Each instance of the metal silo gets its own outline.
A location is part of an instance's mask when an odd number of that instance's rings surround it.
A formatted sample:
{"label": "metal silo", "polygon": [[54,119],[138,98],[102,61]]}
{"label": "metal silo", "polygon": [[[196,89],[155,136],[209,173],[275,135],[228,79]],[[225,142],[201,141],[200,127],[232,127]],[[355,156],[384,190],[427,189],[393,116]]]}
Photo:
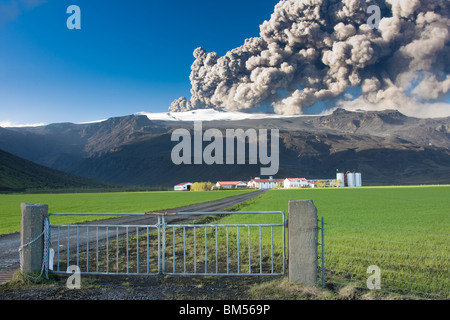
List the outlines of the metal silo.
{"label": "metal silo", "polygon": [[337,173],[336,181],[340,180],[340,185],[339,183],[338,187],[345,187],[345,174],[343,173]]}
{"label": "metal silo", "polygon": [[360,173],[355,173],[355,183],[356,187],[362,187],[362,174]]}
{"label": "metal silo", "polygon": [[355,173],[348,172],[347,175],[347,183],[348,187],[354,187],[356,186]]}

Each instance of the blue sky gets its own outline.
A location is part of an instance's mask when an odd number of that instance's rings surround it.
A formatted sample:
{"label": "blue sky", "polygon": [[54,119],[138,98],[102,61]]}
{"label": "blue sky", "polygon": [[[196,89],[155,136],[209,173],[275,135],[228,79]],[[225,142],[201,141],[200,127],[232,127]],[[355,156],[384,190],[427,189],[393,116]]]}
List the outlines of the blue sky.
{"label": "blue sky", "polygon": [[[0,0],[0,123],[19,124],[92,121],[144,111],[155,112],[165,112],[173,100],[182,96],[190,97],[190,67],[194,59],[192,54],[195,48],[202,46],[208,51],[215,51],[220,55],[243,44],[246,38],[259,36],[259,24],[269,19],[277,0],[180,0],[164,1],[142,0]],[[81,30],[70,30],[65,26],[69,15],[65,11],[73,3],[81,8]]]}

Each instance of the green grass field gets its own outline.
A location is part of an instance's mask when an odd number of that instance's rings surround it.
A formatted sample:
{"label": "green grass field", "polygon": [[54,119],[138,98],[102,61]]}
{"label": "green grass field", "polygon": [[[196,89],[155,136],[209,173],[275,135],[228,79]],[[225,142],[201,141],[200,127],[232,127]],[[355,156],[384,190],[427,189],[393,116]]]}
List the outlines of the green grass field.
{"label": "green grass field", "polygon": [[450,186],[437,186],[435,187],[374,187],[352,188],[314,189],[272,190],[248,202],[244,206],[240,206],[238,210],[243,211],[263,210],[268,211],[283,211],[287,214],[289,200],[313,200],[318,210],[318,216],[326,218],[326,223],[337,223],[365,227],[383,227],[409,229],[439,233],[450,233]]}
{"label": "green grass field", "polygon": [[[335,292],[349,285],[367,290],[368,267],[375,265],[381,269],[381,292],[390,295],[435,298],[448,298],[450,294],[450,256],[449,252],[450,228],[450,186],[434,187],[377,187],[330,189],[272,190],[233,208],[233,211],[284,211],[288,218],[288,204],[290,200],[312,199],[318,209],[318,218],[325,217],[325,273],[326,287]],[[242,226],[239,230],[239,245],[237,245],[237,227],[230,227],[228,236],[230,240],[229,250],[225,240],[227,236],[225,228],[219,229],[217,238],[213,227],[208,230],[208,272],[214,272],[216,247],[219,253],[219,272],[225,272],[227,251],[229,251],[230,272],[236,272],[237,258],[236,248],[240,249],[240,271],[258,273],[261,265],[264,270],[270,272],[271,262],[270,256],[272,236],[270,227],[248,227]],[[202,269],[205,242],[203,227],[196,230],[196,244],[194,244],[192,227],[186,229],[186,249],[183,253],[183,228],[178,228],[176,233],[177,243],[176,251],[178,272],[183,272],[183,256],[188,263],[186,272],[193,272],[194,248],[197,252],[196,260]],[[281,223],[280,214],[262,215],[230,215],[208,222],[212,224],[235,224],[244,225]],[[280,249],[283,241],[282,228],[277,227],[273,228],[273,241],[275,249],[274,266],[276,273],[282,270],[282,258]],[[172,267],[172,229],[169,230],[166,255],[169,271]],[[260,260],[260,240],[263,256]],[[252,254],[251,261],[251,269],[249,255],[250,250]]]}
{"label": "green grass field", "polygon": [[[229,190],[231,191],[197,192],[176,192],[172,191],[106,193],[84,193],[62,194],[6,194],[0,195],[0,234],[11,233],[20,231],[20,223],[21,217],[20,204],[24,202],[33,203],[44,203],[49,205],[49,212],[72,213],[137,213],[162,210],[220,199],[234,195],[249,192],[248,190]],[[66,216],[52,218],[52,223],[72,223],[88,221],[86,216]]]}
{"label": "green grass field", "polygon": [[[382,287],[384,291],[445,298],[449,296],[450,280],[450,256],[449,252],[450,228],[450,186],[428,187],[377,187],[329,189],[272,190],[234,209],[240,211],[263,211],[281,210],[288,213],[288,200],[313,200],[318,210],[318,217],[325,217],[325,244],[326,278],[328,286],[337,286],[351,282],[363,287],[368,277],[367,268],[372,265],[378,265],[382,272]],[[258,223],[274,223],[278,217],[274,216],[254,216],[244,217],[236,215],[224,218],[221,222],[234,223],[249,223],[258,219]]]}
{"label": "green grass field", "polygon": [[[334,292],[348,285],[366,288],[367,268],[373,265],[380,267],[382,292],[395,295],[446,299],[450,298],[450,247],[450,186],[413,186],[409,187],[383,187],[271,190],[231,209],[235,211],[284,211],[287,219],[289,200],[313,200],[318,210],[318,217],[325,218],[325,273],[326,287]],[[0,233],[14,232],[19,230],[21,202],[48,203],[52,212],[141,212],[170,208],[222,198],[246,191],[217,191],[213,192],[144,192],[122,193],[78,194],[0,195]],[[280,215],[229,215],[210,221],[214,224],[259,224],[280,223]],[[248,228],[242,227],[239,232],[240,260],[242,270],[249,269]],[[258,271],[260,260],[259,256],[260,236],[258,227],[251,227],[252,270]],[[281,228],[273,228],[273,240],[276,248],[275,267],[278,271],[282,262],[279,249],[283,240]],[[200,227],[196,232],[198,263],[203,263],[204,231]],[[208,231],[208,259],[215,259],[216,233],[211,227]],[[265,253],[270,252],[271,242],[270,229],[262,229],[262,248]],[[230,227],[230,259],[236,261],[236,229]],[[177,228],[177,254],[178,259],[183,258],[183,228]],[[218,247],[221,254],[225,252],[225,230],[218,229]],[[54,217],[64,219],[53,223],[70,223],[84,221],[85,217]],[[172,236],[167,239],[168,268],[171,268]],[[192,236],[188,236],[188,248],[194,247]],[[270,267],[271,261],[263,260],[264,268]],[[209,266],[214,267],[214,260]],[[182,266],[177,263],[177,270]]]}

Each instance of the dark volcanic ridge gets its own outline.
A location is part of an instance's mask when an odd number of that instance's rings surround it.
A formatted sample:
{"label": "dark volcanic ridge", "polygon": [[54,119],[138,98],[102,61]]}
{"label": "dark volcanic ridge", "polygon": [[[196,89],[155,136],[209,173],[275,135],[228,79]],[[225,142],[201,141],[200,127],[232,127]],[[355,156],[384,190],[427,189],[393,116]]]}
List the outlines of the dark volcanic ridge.
{"label": "dark volcanic ridge", "polygon": [[[389,110],[378,112],[351,112],[340,109],[326,116],[307,116],[229,121],[203,121],[203,129],[216,128],[224,132],[228,129],[280,129],[280,170],[276,176],[280,178],[293,177],[305,177],[311,179],[335,178],[336,170],[357,170],[363,173],[364,185],[416,184],[439,184],[450,183],[450,118],[422,119],[408,117],[397,111]],[[171,151],[178,142],[171,142],[171,134],[175,129],[185,128],[193,132],[193,123],[181,121],[152,121],[146,116],[138,115],[112,118],[102,122],[85,124],[60,123],[40,127],[18,128],[0,128],[0,149],[23,158],[54,169],[96,180],[125,185],[160,186],[172,186],[180,182],[191,181],[246,180],[260,175],[260,165],[174,165],[171,160]],[[204,142],[205,147],[210,142]]]}
{"label": "dark volcanic ridge", "polygon": [[10,153],[0,150],[0,192],[20,192],[32,189],[61,189],[82,188],[89,189],[118,187],[113,185],[77,176],[67,173],[52,169],[18,157]]}

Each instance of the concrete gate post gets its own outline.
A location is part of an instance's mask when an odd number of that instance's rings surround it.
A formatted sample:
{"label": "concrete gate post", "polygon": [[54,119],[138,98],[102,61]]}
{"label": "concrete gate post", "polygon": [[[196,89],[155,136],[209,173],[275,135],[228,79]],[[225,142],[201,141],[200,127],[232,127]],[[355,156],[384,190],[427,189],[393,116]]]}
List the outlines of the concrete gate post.
{"label": "concrete gate post", "polygon": [[300,200],[296,201],[289,201],[288,226],[288,263],[288,273],[290,282],[306,285],[315,285],[317,282],[318,258],[318,253],[317,249],[318,243],[318,229],[317,210],[312,200]]}
{"label": "concrete gate post", "polygon": [[[21,244],[22,252],[20,253],[22,256],[22,271],[26,273],[32,273],[37,271],[41,271],[43,261],[44,241],[44,236],[39,237],[44,230],[44,220],[48,213],[48,205],[44,204],[39,204],[21,203]],[[37,238],[38,236],[39,238],[29,245],[23,247],[23,245],[27,244]]]}

